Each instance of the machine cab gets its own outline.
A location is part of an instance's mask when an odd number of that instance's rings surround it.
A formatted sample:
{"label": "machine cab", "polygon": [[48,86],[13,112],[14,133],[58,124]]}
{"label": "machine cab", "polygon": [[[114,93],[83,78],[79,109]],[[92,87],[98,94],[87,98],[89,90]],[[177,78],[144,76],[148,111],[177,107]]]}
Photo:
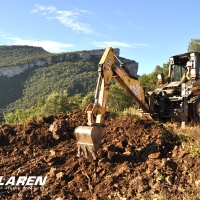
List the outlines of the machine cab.
{"label": "machine cab", "polygon": [[[194,52],[192,53],[187,53],[174,56],[170,57],[169,62],[170,62],[169,69],[169,73],[168,78],[169,76],[169,82],[177,82],[182,81],[184,76],[189,74],[189,78],[187,79],[198,80],[200,77],[200,56],[200,52]],[[187,67],[188,63],[190,63],[189,68],[188,65]]]}

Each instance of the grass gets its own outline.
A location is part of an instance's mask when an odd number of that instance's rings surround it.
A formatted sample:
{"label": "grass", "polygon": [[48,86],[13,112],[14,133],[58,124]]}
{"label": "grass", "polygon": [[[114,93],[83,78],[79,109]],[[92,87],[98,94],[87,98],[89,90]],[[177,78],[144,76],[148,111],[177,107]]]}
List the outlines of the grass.
{"label": "grass", "polygon": [[133,116],[139,117],[141,115],[137,108],[131,107],[129,108],[124,109],[124,111],[111,111],[110,113],[110,117],[113,118],[125,116],[135,115]]}
{"label": "grass", "polygon": [[185,129],[181,130],[175,129],[175,134],[176,132],[179,137],[179,138],[182,142],[183,145],[182,146],[184,145],[184,148],[189,150],[190,154],[194,157],[200,155],[200,125],[198,125],[193,127],[191,126],[187,126]]}
{"label": "grass", "polygon": [[193,157],[200,155],[200,125],[195,124],[195,125],[191,123],[192,124],[187,125],[183,130],[180,126],[180,124],[174,123],[168,123],[164,126],[168,129],[169,129],[178,136],[180,141],[181,141],[181,145],[184,150],[188,150]]}

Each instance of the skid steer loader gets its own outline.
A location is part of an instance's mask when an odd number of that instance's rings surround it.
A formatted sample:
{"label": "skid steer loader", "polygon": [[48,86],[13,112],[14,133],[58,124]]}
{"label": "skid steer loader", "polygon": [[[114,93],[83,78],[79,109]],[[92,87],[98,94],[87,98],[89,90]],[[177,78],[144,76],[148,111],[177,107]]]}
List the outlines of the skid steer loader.
{"label": "skid steer loader", "polygon": [[89,104],[86,110],[87,114],[87,126],[80,126],[75,129],[75,135],[77,140],[78,152],[77,157],[84,155],[86,158],[89,151],[96,160],[96,151],[99,149],[104,129],[104,124],[106,112],[106,104],[108,99],[109,87],[113,78],[122,87],[138,105],[143,114],[148,114],[153,119],[157,120],[168,119],[166,120],[174,119],[179,120],[184,128],[189,119],[200,121],[200,52],[187,53],[170,57],[169,62],[169,70],[167,82],[165,82],[163,73],[157,74],[158,86],[153,92],[145,92],[145,89],[137,78],[132,75],[128,69],[115,55],[112,47],[107,47],[98,65],[98,77],[95,95],[95,103]]}

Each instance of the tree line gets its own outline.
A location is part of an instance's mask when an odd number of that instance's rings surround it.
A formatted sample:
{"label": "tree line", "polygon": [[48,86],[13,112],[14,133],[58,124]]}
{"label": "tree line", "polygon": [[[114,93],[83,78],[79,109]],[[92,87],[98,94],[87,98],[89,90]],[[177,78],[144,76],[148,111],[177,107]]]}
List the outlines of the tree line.
{"label": "tree line", "polygon": [[[61,91],[59,92],[53,92],[46,98],[39,98],[36,106],[31,106],[30,108],[24,109],[18,109],[15,111],[4,115],[4,123],[11,124],[21,123],[26,121],[30,119],[36,119],[40,117],[40,116],[44,116],[55,115],[61,113],[68,113],[73,110],[78,109],[82,109],[86,108],[87,104],[94,103],[94,92],[90,92],[85,96],[84,97],[79,94],[70,97],[68,96],[66,91]],[[108,110],[112,112],[112,116],[118,116],[123,114],[123,112],[127,114],[131,113],[132,109],[130,109],[136,106],[135,104],[120,86],[116,84],[113,84],[110,86],[109,99],[107,104]]]}

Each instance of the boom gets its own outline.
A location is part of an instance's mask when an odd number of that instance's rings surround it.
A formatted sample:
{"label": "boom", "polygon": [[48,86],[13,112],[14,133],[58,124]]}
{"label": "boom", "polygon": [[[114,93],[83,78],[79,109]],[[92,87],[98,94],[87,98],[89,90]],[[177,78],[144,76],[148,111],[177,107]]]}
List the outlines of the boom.
{"label": "boom", "polygon": [[[145,94],[144,89],[142,85],[138,80],[137,78],[131,75],[127,67],[114,55],[114,51],[112,47],[107,47],[99,63],[98,70],[98,78],[96,90],[95,95],[95,103],[92,105],[90,104],[87,110],[88,114],[88,120],[89,124],[87,125],[92,125],[93,121],[92,114],[96,116],[96,122],[94,123],[102,123],[104,122],[103,115],[105,114],[106,110],[106,104],[108,99],[109,87],[111,83],[112,79],[115,79],[119,84],[132,98],[144,112],[149,112],[149,106],[145,101]],[[118,62],[119,66],[116,64]]]}

